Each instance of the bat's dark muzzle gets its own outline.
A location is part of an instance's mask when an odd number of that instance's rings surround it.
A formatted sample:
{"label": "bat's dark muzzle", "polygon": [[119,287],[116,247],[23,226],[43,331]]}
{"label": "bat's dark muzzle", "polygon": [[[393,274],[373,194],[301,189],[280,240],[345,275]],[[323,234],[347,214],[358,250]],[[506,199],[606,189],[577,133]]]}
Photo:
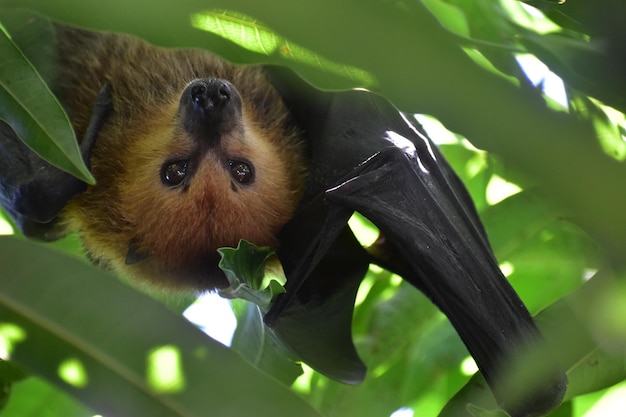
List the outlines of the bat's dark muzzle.
{"label": "bat's dark muzzle", "polygon": [[218,141],[221,137],[241,125],[241,115],[242,101],[237,89],[228,81],[215,78],[193,80],[185,89],[181,97],[179,113],[183,129],[196,140],[211,143]]}
{"label": "bat's dark muzzle", "polygon": [[212,79],[208,80],[199,80],[194,82],[189,86],[190,100],[195,110],[203,113],[218,112],[228,105],[231,99],[232,94],[232,90],[229,82],[217,79]]}

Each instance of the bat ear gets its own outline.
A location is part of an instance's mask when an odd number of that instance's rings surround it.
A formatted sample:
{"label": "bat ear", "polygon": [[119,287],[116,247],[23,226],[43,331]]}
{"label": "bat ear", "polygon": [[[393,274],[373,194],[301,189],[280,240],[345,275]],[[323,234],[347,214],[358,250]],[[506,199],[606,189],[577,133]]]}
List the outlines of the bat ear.
{"label": "bat ear", "polygon": [[[55,227],[55,220],[59,213],[72,198],[86,189],[86,184],[68,173],[57,168],[41,158],[25,145],[8,124],[0,121],[0,204],[13,219],[22,232],[27,236],[44,240],[53,240],[62,236],[62,232]],[[80,151],[85,163],[89,168],[91,151],[101,129],[112,111],[111,90],[110,84],[106,84],[96,98],[90,123],[80,144]]]}

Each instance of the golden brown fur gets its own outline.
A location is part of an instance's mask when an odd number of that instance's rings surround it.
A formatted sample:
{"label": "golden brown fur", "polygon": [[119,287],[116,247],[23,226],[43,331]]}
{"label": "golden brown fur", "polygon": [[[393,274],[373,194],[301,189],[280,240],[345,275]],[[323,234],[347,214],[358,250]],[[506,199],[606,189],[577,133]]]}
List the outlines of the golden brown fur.
{"label": "golden brown fur", "polygon": [[[91,156],[91,168],[97,184],[71,201],[60,216],[66,228],[79,233],[87,250],[94,261],[119,273],[145,279],[164,287],[206,289],[224,286],[226,281],[216,269],[216,248],[236,245],[241,238],[258,245],[274,245],[276,233],[290,218],[297,204],[305,173],[300,140],[289,126],[287,112],[279,96],[257,68],[233,66],[203,50],[170,50],[159,48],[129,36],[81,31],[59,26],[59,55],[58,93],[69,114],[79,139],[86,130],[95,98],[106,81],[112,86],[113,112],[100,132]],[[161,168],[166,161],[186,157],[195,152],[194,141],[181,129],[178,112],[181,94],[191,80],[208,77],[229,80],[242,97],[242,131],[233,131],[214,148],[201,155],[192,180],[185,192],[165,187],[160,178]],[[235,188],[224,164],[226,158],[250,160],[255,167],[255,181],[250,186]],[[145,259],[131,265],[125,263],[129,245]]]}

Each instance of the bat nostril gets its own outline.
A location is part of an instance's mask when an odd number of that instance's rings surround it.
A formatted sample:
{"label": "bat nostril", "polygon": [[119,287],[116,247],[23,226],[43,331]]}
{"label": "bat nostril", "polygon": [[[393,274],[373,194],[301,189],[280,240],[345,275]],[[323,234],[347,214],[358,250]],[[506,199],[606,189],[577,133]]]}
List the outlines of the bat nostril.
{"label": "bat nostril", "polygon": [[203,84],[198,84],[193,86],[191,90],[191,94],[192,100],[196,101],[196,102],[202,98],[202,97],[206,97],[207,89],[205,85]]}
{"label": "bat nostril", "polygon": [[223,101],[225,101],[224,102],[229,100],[231,96],[231,92],[230,88],[227,83],[222,82],[220,86],[217,89],[217,96],[218,100]]}
{"label": "bat nostril", "polygon": [[213,103],[211,101],[208,94],[207,87],[204,83],[199,83],[195,85],[191,88],[190,96],[192,103],[196,106],[201,109],[207,109],[211,108]]}
{"label": "bat nostril", "polygon": [[211,110],[220,108],[226,105],[231,100],[232,94],[232,90],[228,83],[222,80],[216,79],[211,79],[209,80],[203,80],[195,82],[191,87],[190,94],[190,100],[196,107],[205,110]]}

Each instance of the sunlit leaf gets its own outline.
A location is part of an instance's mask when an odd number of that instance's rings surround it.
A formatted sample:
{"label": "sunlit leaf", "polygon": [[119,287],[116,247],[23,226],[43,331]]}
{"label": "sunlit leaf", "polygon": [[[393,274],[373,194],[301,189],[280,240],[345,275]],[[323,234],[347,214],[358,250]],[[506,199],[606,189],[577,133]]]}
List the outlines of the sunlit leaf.
{"label": "sunlit leaf", "polygon": [[596,131],[598,140],[604,152],[617,160],[622,161],[626,160],[626,142],[622,133],[622,129],[618,122],[624,122],[624,115],[615,110],[581,94],[577,93],[572,95],[571,104],[581,116],[591,120]]}
{"label": "sunlit leaf", "polygon": [[455,6],[439,0],[424,0],[423,2],[428,8],[442,23],[448,29],[461,36],[470,37],[470,30],[465,16],[462,10]]}
{"label": "sunlit leaf", "polygon": [[505,16],[521,26],[540,34],[544,34],[552,32],[559,31],[560,27],[547,18],[540,10],[528,5],[521,1],[511,0],[499,0],[504,10],[508,11]]}
{"label": "sunlit leaf", "polygon": [[249,50],[266,55],[279,55],[298,63],[302,63],[329,73],[333,73],[357,81],[364,86],[372,86],[375,82],[373,76],[358,68],[332,61],[310,50],[285,39],[255,19],[243,14],[226,10],[215,10],[192,14],[191,22],[193,26],[199,29],[214,33],[227,39]]}

